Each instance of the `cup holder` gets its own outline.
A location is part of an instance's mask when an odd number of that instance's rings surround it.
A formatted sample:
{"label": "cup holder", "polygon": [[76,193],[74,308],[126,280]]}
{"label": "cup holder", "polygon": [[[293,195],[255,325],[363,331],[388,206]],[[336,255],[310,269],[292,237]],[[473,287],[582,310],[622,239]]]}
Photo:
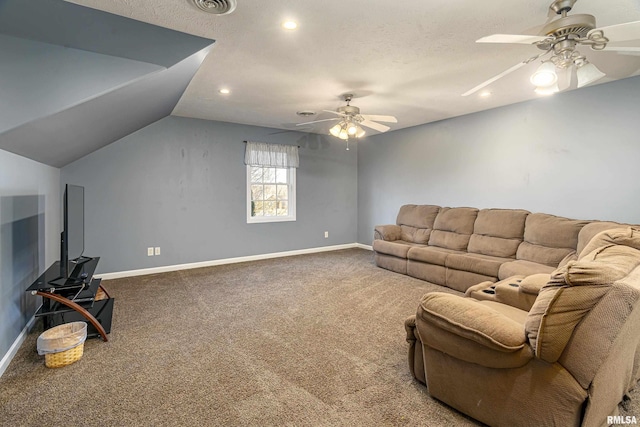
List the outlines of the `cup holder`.
{"label": "cup holder", "polygon": [[481,291],[488,294],[495,294],[495,290],[491,289],[485,289]]}

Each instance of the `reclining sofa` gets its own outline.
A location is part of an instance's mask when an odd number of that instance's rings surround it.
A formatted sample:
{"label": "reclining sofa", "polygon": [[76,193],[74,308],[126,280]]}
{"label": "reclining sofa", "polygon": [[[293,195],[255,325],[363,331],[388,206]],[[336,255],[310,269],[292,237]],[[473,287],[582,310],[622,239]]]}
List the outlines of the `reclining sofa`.
{"label": "reclining sofa", "polygon": [[465,292],[473,286],[483,282],[498,282],[515,276],[526,277],[538,273],[549,274],[559,267],[574,259],[587,242],[600,231],[627,225],[611,222],[577,220],[541,213],[531,213],[525,210],[513,209],[480,209],[468,207],[441,207],[433,205],[409,205],[401,206],[395,224],[375,226],[373,248],[376,263],[379,267]]}
{"label": "reclining sofa", "polygon": [[599,233],[585,244],[576,257],[547,275],[547,282],[542,286],[529,311],[495,301],[475,299],[443,292],[427,293],[420,302],[416,314],[405,321],[408,342],[410,370],[417,380],[427,384],[430,395],[491,426],[603,426],[610,424],[609,418],[618,414],[618,404],[639,379],[640,353],[640,229],[629,227],[606,230]]}
{"label": "reclining sofa", "polygon": [[612,222],[576,220],[540,213],[508,209],[444,208],[431,205],[406,205],[401,207],[395,225],[376,226],[373,246],[376,264],[381,267],[462,291],[465,295],[437,292],[424,295],[415,314],[406,320],[405,327],[409,344],[409,366],[414,378],[427,385],[430,395],[491,426],[602,426],[608,424],[607,417],[617,415],[618,404],[640,378],[640,227]]}

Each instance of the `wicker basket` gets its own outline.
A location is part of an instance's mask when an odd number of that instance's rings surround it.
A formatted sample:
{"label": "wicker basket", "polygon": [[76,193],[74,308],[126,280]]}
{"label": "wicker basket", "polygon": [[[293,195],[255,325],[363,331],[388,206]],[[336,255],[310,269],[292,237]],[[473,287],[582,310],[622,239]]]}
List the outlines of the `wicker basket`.
{"label": "wicker basket", "polygon": [[49,368],[57,368],[66,366],[73,363],[81,358],[83,354],[84,343],[83,343],[71,349],[56,353],[51,353],[45,354],[45,366]]}
{"label": "wicker basket", "polygon": [[45,355],[45,366],[51,368],[56,368],[65,366],[75,362],[82,357],[87,333],[87,324],[84,322],[72,322],[54,327],[45,331],[38,337],[37,344],[37,350],[40,355]]}

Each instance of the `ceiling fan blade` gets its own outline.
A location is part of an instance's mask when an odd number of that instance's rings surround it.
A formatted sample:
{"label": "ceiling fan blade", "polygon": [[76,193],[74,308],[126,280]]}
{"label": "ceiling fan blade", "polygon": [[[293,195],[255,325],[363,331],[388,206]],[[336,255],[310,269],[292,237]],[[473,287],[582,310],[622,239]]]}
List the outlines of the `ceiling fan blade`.
{"label": "ceiling fan blade", "polygon": [[477,86],[466,92],[461,95],[463,96],[467,96],[472,94],[487,86],[501,78],[509,74],[526,65],[526,62],[520,62],[514,66],[495,76]]}
{"label": "ceiling fan blade", "polygon": [[523,61],[517,64],[497,75],[484,82],[477,86],[462,94],[462,96],[467,96],[472,94],[496,81],[505,76],[513,72],[535,60],[549,53],[552,49],[534,56]]}
{"label": "ceiling fan blade", "polygon": [[391,128],[389,126],[383,125],[366,119],[358,123],[362,126],[368,127],[372,129],[376,130],[380,132],[385,132]]}
{"label": "ceiling fan blade", "polygon": [[521,35],[501,34],[496,34],[488,36],[476,40],[476,43],[502,43],[525,44],[534,44],[548,39],[548,37],[544,36]]}
{"label": "ceiling fan blade", "polygon": [[360,115],[366,120],[378,121],[382,122],[397,123],[397,121],[396,117],[392,116],[380,115]]}
{"label": "ceiling fan blade", "polygon": [[607,51],[609,51],[623,53],[633,54],[640,53],[640,47],[617,47],[608,45],[602,50]]}
{"label": "ceiling fan blade", "polygon": [[338,112],[334,110],[323,110],[321,111],[326,112],[338,115],[344,117],[348,116],[347,115],[343,113]]}
{"label": "ceiling fan blade", "polygon": [[304,125],[313,124],[321,122],[330,121],[341,120],[337,118],[331,118],[329,119],[325,119],[312,121],[308,122],[300,123],[296,124],[296,126],[300,126]]}
{"label": "ceiling fan blade", "polygon": [[602,31],[605,37],[606,37],[613,43],[640,39],[640,20],[631,22],[598,28],[590,31],[589,35],[595,31]]}

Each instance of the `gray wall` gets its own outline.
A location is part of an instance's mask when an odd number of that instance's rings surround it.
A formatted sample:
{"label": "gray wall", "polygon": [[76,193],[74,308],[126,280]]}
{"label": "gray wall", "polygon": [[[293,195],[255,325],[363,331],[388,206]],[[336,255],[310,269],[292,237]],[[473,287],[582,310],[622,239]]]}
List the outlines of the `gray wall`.
{"label": "gray wall", "polygon": [[[102,256],[97,272],[115,272],[349,243],[355,242],[357,233],[357,147],[345,152],[344,143],[332,137],[280,131],[273,129],[169,116],[62,168],[61,182],[85,186],[86,222],[86,256]],[[265,224],[246,224],[246,170],[243,162],[245,146],[244,140],[300,145],[300,167],[297,172],[297,221]],[[161,256],[147,257],[147,247],[161,246]],[[324,231],[329,231],[329,239],[324,239]]]}
{"label": "gray wall", "polygon": [[0,149],[0,359],[5,355],[36,310],[40,299],[26,293],[25,289],[52,263],[58,258],[61,217],[61,198],[59,190],[60,170],[4,151]]}
{"label": "gray wall", "polygon": [[517,208],[581,219],[598,219],[640,223],[640,101],[640,76],[527,102],[371,137],[360,145],[358,156],[358,243],[371,244],[374,225],[394,223],[399,207],[406,203],[458,206]]}

